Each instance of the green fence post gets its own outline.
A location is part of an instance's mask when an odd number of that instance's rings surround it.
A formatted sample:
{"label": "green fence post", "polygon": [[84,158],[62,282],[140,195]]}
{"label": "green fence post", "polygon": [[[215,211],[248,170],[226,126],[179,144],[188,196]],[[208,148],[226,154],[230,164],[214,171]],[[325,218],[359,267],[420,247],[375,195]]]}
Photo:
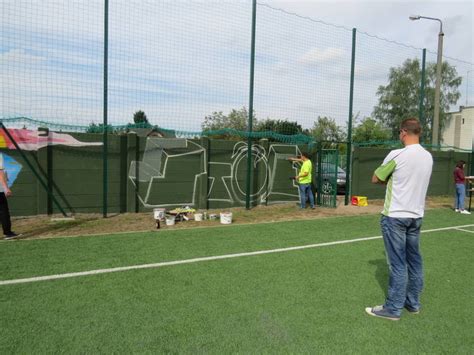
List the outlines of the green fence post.
{"label": "green fence post", "polygon": [[322,198],[322,187],[323,183],[322,182],[323,178],[322,173],[322,143],[318,141],[317,146],[317,167],[318,165],[317,172],[318,172],[317,177],[317,195],[316,202],[318,206],[322,206],[321,196]]}
{"label": "green fence post", "polygon": [[[135,186],[132,181],[129,177],[131,172],[132,162],[138,160],[138,156],[137,152],[139,148],[138,145],[138,138],[136,133],[132,132],[127,134],[127,165],[129,170],[127,170],[127,212],[131,212],[138,213],[138,206],[137,199],[138,191],[137,189],[138,183],[137,180]],[[136,168],[134,174],[137,178],[137,170]]]}
{"label": "green fence post", "polygon": [[472,138],[472,148],[470,156],[471,161],[470,166],[470,176],[474,176],[474,135]]}
{"label": "green fence post", "polygon": [[471,160],[470,165],[470,175],[473,176],[474,176],[474,147],[473,145],[472,151],[470,155]]}
{"label": "green fence post", "polygon": [[[264,205],[268,205],[268,199],[269,193],[268,188],[269,190],[270,175],[271,173],[266,164],[260,169],[265,171],[260,172],[262,173],[261,177],[265,179],[265,186],[263,194],[265,194],[265,199],[263,202]],[[268,154],[270,145],[269,140],[266,138],[260,140],[259,144],[265,149],[266,154]],[[260,197],[260,202],[262,202],[261,199]],[[260,183],[257,185],[260,186]]]}
{"label": "green fence post", "polygon": [[[474,138],[473,136],[472,146],[472,150],[470,156],[469,154],[470,164],[470,176],[474,176]],[[469,184],[470,191],[469,192],[469,211],[472,212],[471,206],[472,202],[473,191],[472,190],[474,187],[474,185],[471,181],[471,184]]]}
{"label": "green fence post", "polygon": [[104,52],[103,85],[103,217],[106,218],[107,217],[108,191],[108,163],[107,159],[108,153],[108,139],[107,135],[108,115],[107,108],[108,102],[108,14],[109,2],[108,0],[104,0]]}
{"label": "green fence post", "polygon": [[[53,214],[53,205],[51,197],[53,193],[53,145],[48,144],[44,149],[39,149],[37,152],[37,157],[40,171],[42,171],[46,179],[47,186],[47,190],[45,195],[39,193],[38,195],[39,199],[38,208],[43,214],[42,202],[42,197],[45,197],[46,201],[46,213],[49,215]],[[49,136],[49,129],[40,127],[38,130],[38,136]]]}
{"label": "green fence post", "polygon": [[119,137],[119,141],[120,147],[119,151],[120,173],[119,206],[119,210],[121,214],[127,212],[127,198],[128,172],[128,166],[129,168],[128,159],[128,137],[125,135]]}
{"label": "green fence post", "polygon": [[[136,178],[135,195],[135,210],[137,213],[140,212],[140,204],[141,202],[139,198],[140,190],[140,183],[139,185],[140,177],[140,172],[138,164],[135,164],[135,174]],[[140,159],[142,152],[142,146],[144,152],[146,145],[146,138],[142,141],[139,136],[135,134],[135,142],[136,140],[135,149],[135,160],[137,163]]]}
{"label": "green fence post", "polygon": [[356,145],[355,144],[354,149],[352,156],[352,174],[353,180],[351,186],[351,190],[354,191],[354,195],[358,195],[360,190],[359,183],[360,183],[359,162],[359,154],[360,148]]}
{"label": "green fence post", "polygon": [[210,141],[208,137],[202,136],[200,142],[201,146],[206,150],[201,156],[201,162],[206,172],[206,174],[200,176],[200,182],[199,195],[197,200],[198,204],[197,207],[200,209],[208,209],[208,204],[209,182],[209,159]]}
{"label": "green fence post", "polygon": [[[49,144],[46,148],[47,154],[47,177],[48,193],[47,210],[47,214],[49,215],[53,214],[53,205],[51,195],[52,197],[53,191],[53,145]],[[47,130],[47,134],[49,134],[49,130]]]}
{"label": "green fence post", "polygon": [[256,21],[256,0],[253,0],[252,5],[252,19],[251,42],[251,48],[250,71],[249,100],[248,135],[247,167],[246,186],[246,209],[250,209],[251,183],[252,161],[252,143],[253,107],[254,85],[254,73],[255,51],[255,43]]}
{"label": "green fence post", "polygon": [[[449,158],[447,161],[446,173],[445,178],[446,190],[442,193],[445,195],[452,195],[454,192],[455,187],[453,183],[452,182],[452,175],[457,161],[456,156],[454,150],[450,150],[448,154]],[[440,155],[442,156],[443,151],[440,151]]]}
{"label": "green fence post", "polygon": [[426,134],[426,130],[424,128],[425,126],[424,109],[425,85],[425,73],[426,53],[426,49],[424,48],[422,52],[422,61],[421,78],[420,87],[419,108],[419,118],[421,125],[423,128],[422,141],[424,140],[423,138]]}
{"label": "green fence post", "polygon": [[346,174],[345,202],[345,206],[349,204],[349,199],[351,192],[351,170],[352,148],[352,129],[353,107],[353,97],[354,85],[355,63],[356,37],[356,28],[353,28],[352,33],[352,46],[351,67],[350,86],[349,109],[348,135],[347,144],[347,151]]}
{"label": "green fence post", "polygon": [[[51,215],[51,205],[52,201],[51,196],[52,192],[50,178],[49,160],[48,153],[51,147],[49,144],[48,146],[37,150],[33,155],[33,160],[36,160],[38,171],[40,175],[44,178],[47,185],[47,189],[42,189],[38,180],[37,182],[37,214],[46,214]],[[40,136],[44,132],[47,134],[48,129],[38,128],[38,135]]]}

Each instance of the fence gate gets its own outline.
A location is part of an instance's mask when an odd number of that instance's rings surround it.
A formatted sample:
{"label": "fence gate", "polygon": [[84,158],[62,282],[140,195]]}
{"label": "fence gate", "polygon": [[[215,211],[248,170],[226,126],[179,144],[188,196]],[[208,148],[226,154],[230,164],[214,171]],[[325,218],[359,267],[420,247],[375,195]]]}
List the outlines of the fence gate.
{"label": "fence gate", "polygon": [[339,151],[336,149],[318,149],[318,155],[316,171],[317,181],[317,204],[323,207],[329,207],[336,208],[338,168]]}

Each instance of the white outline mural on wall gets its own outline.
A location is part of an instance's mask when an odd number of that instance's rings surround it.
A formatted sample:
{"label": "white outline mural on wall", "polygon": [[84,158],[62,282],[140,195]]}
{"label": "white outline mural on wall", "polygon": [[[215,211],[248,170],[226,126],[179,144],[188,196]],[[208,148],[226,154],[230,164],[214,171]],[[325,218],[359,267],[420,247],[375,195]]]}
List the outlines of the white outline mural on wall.
{"label": "white outline mural on wall", "polygon": [[[160,138],[148,137],[146,143],[145,151],[141,161],[132,161],[129,170],[129,177],[134,187],[140,182],[148,183],[145,195],[138,194],[138,198],[144,207],[162,207],[178,205],[195,205],[197,186],[200,176],[207,175],[206,150],[200,145],[188,139],[170,138]],[[152,189],[165,180],[170,172],[168,166],[173,159],[187,156],[196,156],[201,162],[201,171],[194,175],[193,184],[190,198],[182,201],[164,204],[162,203],[153,203],[152,198]],[[182,153],[170,153],[171,149],[184,150]],[[138,182],[136,174],[138,170]]]}
{"label": "white outline mural on wall", "polygon": [[[181,205],[187,205],[194,206],[199,192],[198,186],[199,180],[208,176],[208,201],[225,202],[231,204],[245,204],[245,181],[246,164],[248,151],[246,142],[236,142],[233,148],[230,162],[207,161],[207,153],[205,148],[199,144],[191,140],[183,138],[163,138],[147,137],[145,151],[141,161],[132,161],[130,166],[129,177],[134,187],[139,183],[145,183],[146,189],[144,195],[139,192],[138,197],[143,206],[148,208]],[[261,144],[252,144],[252,155],[253,169],[262,175],[258,180],[258,186],[254,187],[254,192],[251,196],[251,202],[265,203],[271,197],[271,203],[294,201],[299,201],[298,185],[288,179],[288,185],[284,192],[274,188],[279,164],[283,162],[287,168],[289,163],[286,158],[302,153],[296,145],[282,144],[269,144],[268,152]],[[177,180],[170,180],[169,175],[173,173],[176,158],[184,158],[190,158],[187,166],[190,170],[190,175],[194,174],[192,187],[185,187],[186,191],[182,192],[183,197],[171,203],[160,203],[155,196],[167,192],[167,184],[177,184]],[[297,174],[297,165],[291,163],[292,176]],[[288,186],[294,193],[288,192]],[[284,199],[278,200],[279,195]],[[289,178],[285,174],[285,179]]]}

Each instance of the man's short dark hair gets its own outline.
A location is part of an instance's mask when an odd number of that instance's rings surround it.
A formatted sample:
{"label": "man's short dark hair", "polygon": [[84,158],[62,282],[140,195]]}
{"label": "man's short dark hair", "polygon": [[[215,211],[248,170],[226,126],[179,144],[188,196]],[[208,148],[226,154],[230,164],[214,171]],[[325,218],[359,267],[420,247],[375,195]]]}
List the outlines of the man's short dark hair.
{"label": "man's short dark hair", "polygon": [[456,165],[456,167],[461,168],[463,168],[464,164],[465,164],[467,163],[463,160],[459,160]]}
{"label": "man's short dark hair", "polygon": [[305,158],[310,159],[310,157],[308,153],[306,152],[301,152],[300,157],[307,157]]}
{"label": "man's short dark hair", "polygon": [[413,135],[420,135],[422,131],[422,129],[420,124],[419,119],[411,117],[413,118],[409,118],[405,119],[401,122],[400,129],[406,131],[408,134]]}

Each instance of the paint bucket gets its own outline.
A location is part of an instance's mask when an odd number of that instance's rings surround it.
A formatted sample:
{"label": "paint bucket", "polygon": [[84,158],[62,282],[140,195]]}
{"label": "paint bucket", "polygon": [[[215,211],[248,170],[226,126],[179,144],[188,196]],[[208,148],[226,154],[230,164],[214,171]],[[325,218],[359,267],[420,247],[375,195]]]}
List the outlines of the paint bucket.
{"label": "paint bucket", "polygon": [[195,213],[194,216],[195,221],[202,221],[203,219],[203,214],[201,213]]}
{"label": "paint bucket", "polygon": [[232,212],[223,212],[221,213],[220,214],[220,220],[221,224],[231,224],[232,222]]}
{"label": "paint bucket", "polygon": [[368,206],[367,196],[352,196],[351,203],[352,205],[357,206]]}
{"label": "paint bucket", "polygon": [[174,216],[166,216],[166,225],[169,226],[175,225],[175,221],[176,217]]}
{"label": "paint bucket", "polygon": [[215,214],[209,214],[209,220],[216,220],[217,219],[217,215]]}
{"label": "paint bucket", "polygon": [[165,218],[165,209],[163,208],[154,208],[153,211],[154,215],[154,219],[157,220],[164,220]]}

